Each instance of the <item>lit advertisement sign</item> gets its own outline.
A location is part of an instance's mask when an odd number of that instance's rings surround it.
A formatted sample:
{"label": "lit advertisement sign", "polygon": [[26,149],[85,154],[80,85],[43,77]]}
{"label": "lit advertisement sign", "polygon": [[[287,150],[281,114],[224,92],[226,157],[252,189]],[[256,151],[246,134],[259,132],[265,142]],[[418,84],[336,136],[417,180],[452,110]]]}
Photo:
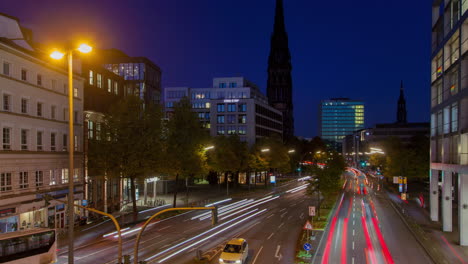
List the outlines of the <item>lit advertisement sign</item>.
{"label": "lit advertisement sign", "polygon": [[227,103],[235,103],[239,102],[239,99],[226,99],[222,102]]}

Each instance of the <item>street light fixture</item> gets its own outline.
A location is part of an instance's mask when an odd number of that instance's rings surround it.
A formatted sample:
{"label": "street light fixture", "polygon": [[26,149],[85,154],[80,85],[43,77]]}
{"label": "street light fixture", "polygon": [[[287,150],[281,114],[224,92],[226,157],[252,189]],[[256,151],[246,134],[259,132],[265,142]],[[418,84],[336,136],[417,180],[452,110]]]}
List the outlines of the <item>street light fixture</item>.
{"label": "street light fixture", "polygon": [[295,151],[296,150],[292,149],[287,152],[289,153],[294,153]]}
{"label": "street light fixture", "polygon": [[264,149],[261,149],[261,152],[268,152],[271,150],[268,148]]}
{"label": "street light fixture", "polygon": [[216,148],[213,146],[207,146],[209,147],[205,147],[204,150],[208,150]]}
{"label": "street light fixture", "polygon": [[[54,59],[59,60],[63,58],[65,54],[67,54],[68,64],[68,90],[69,112],[69,144],[68,148],[69,160],[69,176],[68,182],[69,188],[67,205],[68,207],[68,243],[69,241],[68,250],[68,263],[73,264],[74,260],[74,189],[74,152],[75,148],[74,143],[74,115],[73,98],[74,94],[73,83],[73,52],[75,49],[71,49],[63,53],[57,50],[53,51],[49,56]],[[86,44],[82,44],[75,50],[77,50],[83,53],[88,53],[92,51],[92,47]],[[118,257],[121,259],[121,256]]]}

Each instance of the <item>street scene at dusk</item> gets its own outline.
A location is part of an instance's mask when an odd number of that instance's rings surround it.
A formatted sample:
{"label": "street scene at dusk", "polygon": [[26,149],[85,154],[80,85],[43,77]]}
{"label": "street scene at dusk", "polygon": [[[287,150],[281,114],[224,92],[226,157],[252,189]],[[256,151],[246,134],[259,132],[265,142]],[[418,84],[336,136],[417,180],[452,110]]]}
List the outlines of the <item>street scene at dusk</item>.
{"label": "street scene at dusk", "polygon": [[141,0],[20,0],[0,2],[0,263],[11,264],[329,264],[468,264],[468,0],[386,1],[227,0],[173,1]]}

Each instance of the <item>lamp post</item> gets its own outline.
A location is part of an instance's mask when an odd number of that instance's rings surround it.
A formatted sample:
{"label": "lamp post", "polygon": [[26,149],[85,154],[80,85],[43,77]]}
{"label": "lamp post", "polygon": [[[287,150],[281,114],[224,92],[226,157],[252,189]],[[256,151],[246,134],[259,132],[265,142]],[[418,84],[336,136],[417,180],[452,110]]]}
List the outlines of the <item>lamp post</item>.
{"label": "lamp post", "polygon": [[[69,158],[68,181],[68,187],[69,187],[67,204],[68,210],[68,239],[69,243],[68,248],[68,263],[73,264],[74,262],[74,191],[74,123],[74,115],[73,98],[74,94],[73,83],[73,52],[75,49],[71,49],[66,52],[67,56],[68,64],[68,90],[69,112],[69,139],[68,154]],[[75,50],[77,50],[83,53],[88,53],[92,51],[92,47],[86,44],[82,44]],[[61,52],[56,50],[50,54],[50,57],[54,59],[59,60],[63,58],[65,54]]]}

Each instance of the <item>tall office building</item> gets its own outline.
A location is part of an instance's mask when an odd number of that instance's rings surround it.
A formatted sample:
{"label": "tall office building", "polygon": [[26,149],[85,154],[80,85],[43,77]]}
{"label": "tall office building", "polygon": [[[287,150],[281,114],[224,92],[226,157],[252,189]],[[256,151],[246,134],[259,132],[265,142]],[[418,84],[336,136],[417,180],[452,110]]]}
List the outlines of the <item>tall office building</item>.
{"label": "tall office building", "polygon": [[[431,111],[430,198],[431,219],[438,222],[441,215],[443,231],[452,232],[452,218],[457,219],[461,245],[468,246],[468,18],[468,1],[451,0],[434,0],[432,7],[432,28],[431,85]],[[457,212],[458,216],[454,216],[452,211],[453,199],[457,199],[458,208]],[[439,181],[442,181],[441,196],[439,196]],[[453,196],[453,190],[459,194]],[[442,208],[440,214],[439,207],[440,203]]]}
{"label": "tall office building", "polygon": [[342,140],[347,135],[349,135],[356,131],[364,128],[364,103],[361,101],[351,100],[348,98],[331,98],[333,99],[321,101],[319,112],[319,133],[322,139],[326,141],[326,143],[335,148],[336,150],[341,151]]}
{"label": "tall office building", "polygon": [[282,112],[283,118],[283,135],[286,140],[294,136],[294,129],[293,106],[292,95],[291,58],[288,45],[288,37],[285,29],[282,0],[276,0],[276,7],[274,25],[274,30],[271,37],[271,46],[268,61],[268,63],[267,97],[270,104],[276,109]]}

